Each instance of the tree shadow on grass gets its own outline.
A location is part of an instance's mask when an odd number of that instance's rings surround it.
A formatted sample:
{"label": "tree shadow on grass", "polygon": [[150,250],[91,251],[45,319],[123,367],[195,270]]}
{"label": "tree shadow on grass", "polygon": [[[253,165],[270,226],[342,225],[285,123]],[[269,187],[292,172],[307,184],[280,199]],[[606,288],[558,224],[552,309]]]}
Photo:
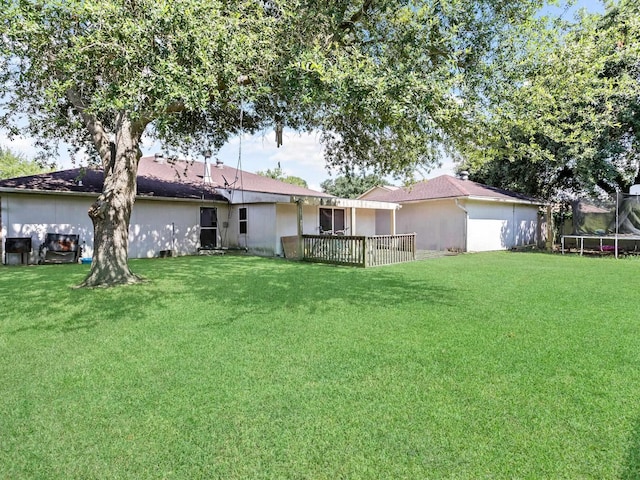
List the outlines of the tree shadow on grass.
{"label": "tree shadow on grass", "polygon": [[[100,323],[125,319],[144,319],[160,309],[167,309],[183,303],[188,306],[199,303],[205,311],[209,305],[217,311],[214,321],[208,321],[207,325],[230,324],[247,315],[258,314],[266,316],[288,310],[314,314],[336,314],[336,308],[353,307],[411,309],[426,305],[455,305],[456,292],[414,273],[408,274],[401,266],[364,269],[323,265],[246,256],[223,256],[219,257],[184,257],[165,259],[135,260],[131,262],[132,269],[148,278],[148,283],[104,289],[73,289],[86,275],[88,265],[59,265],[10,270],[0,277],[0,285],[9,295],[0,303],[7,320],[0,322],[0,331],[13,334],[31,330],[70,332],[92,328]],[[21,319],[14,324],[12,318]]]}
{"label": "tree shadow on grass", "polygon": [[111,289],[74,289],[83,279],[88,271],[88,265],[67,265],[35,266],[31,268],[11,269],[3,270],[0,276],[0,290],[6,293],[0,299],[0,310],[4,313],[0,323],[0,333],[15,334],[27,331],[71,332],[90,329],[103,322],[132,317],[138,315],[145,303],[156,302],[164,293],[160,291],[141,288],[137,285]]}
{"label": "tree shadow on grass", "polygon": [[630,445],[626,455],[624,469],[620,477],[621,480],[635,480],[640,479],[640,420],[636,420],[632,430],[629,445]]}
{"label": "tree shadow on grass", "polygon": [[421,279],[419,275],[405,275],[401,267],[363,269],[250,257],[221,257],[183,264],[176,263],[170,274],[182,284],[188,284],[191,292],[204,300],[215,294],[216,301],[223,305],[228,314],[219,316],[214,323],[231,323],[243,315],[252,313],[266,315],[274,311],[290,310],[303,311],[309,314],[336,314],[335,309],[343,305],[354,307],[410,309],[423,305],[455,305],[456,292],[449,288]]}

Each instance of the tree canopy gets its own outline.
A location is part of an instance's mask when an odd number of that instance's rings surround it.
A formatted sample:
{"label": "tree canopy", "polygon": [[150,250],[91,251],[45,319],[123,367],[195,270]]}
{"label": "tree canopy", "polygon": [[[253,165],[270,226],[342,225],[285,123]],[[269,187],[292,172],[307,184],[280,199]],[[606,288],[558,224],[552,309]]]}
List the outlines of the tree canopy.
{"label": "tree canopy", "polygon": [[323,181],[321,184],[322,191],[342,198],[356,198],[371,188],[385,183],[383,179],[380,175],[371,174],[369,175],[345,175]]}
{"label": "tree canopy", "polygon": [[307,181],[299,177],[285,174],[281,167],[280,163],[279,161],[277,167],[273,169],[268,169],[265,171],[261,171],[255,172],[259,175],[278,180],[283,182],[308,188]]}
{"label": "tree canopy", "polygon": [[37,174],[52,170],[51,168],[45,167],[36,161],[27,159],[24,155],[14,153],[8,148],[4,148],[0,146],[0,179],[12,178]]}
{"label": "tree canopy", "polygon": [[481,123],[483,131],[476,136],[476,141],[468,143],[465,153],[466,161],[461,168],[469,170],[474,180],[550,199],[563,195],[594,195],[628,190],[629,186],[640,181],[640,6],[636,1],[622,0],[617,3],[608,3],[604,14],[581,14],[576,21],[559,22],[540,32],[527,31],[512,39],[512,49],[506,49],[501,60],[503,80],[496,84],[500,88],[490,92],[485,121]]}
{"label": "tree canopy", "polygon": [[242,129],[249,132],[267,129],[320,130],[328,165],[344,170],[358,167],[380,173],[410,174],[417,165],[430,166],[474,133],[471,127],[483,85],[491,75],[487,65],[496,52],[500,37],[515,26],[527,21],[542,2],[538,0],[453,0],[445,3],[435,0],[338,0],[324,3],[313,0],[107,0],[96,3],[82,0],[0,0],[0,85],[3,91],[1,125],[18,134],[26,120],[26,132],[39,139],[45,152],[55,150],[56,142],[63,139],[78,149],[86,146],[105,171],[104,190],[89,212],[94,225],[94,260],[85,286],[137,282],[127,263],[129,221],[135,198],[135,179],[142,141],[161,140],[169,151],[200,151],[220,146]]}

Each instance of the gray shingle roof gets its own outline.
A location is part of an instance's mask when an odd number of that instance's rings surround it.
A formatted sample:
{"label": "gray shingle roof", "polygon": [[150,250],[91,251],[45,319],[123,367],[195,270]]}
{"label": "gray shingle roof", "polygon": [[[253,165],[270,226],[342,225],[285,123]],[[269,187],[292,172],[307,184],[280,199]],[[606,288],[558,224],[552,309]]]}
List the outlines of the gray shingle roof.
{"label": "gray shingle roof", "polygon": [[[327,194],[236,169],[223,165],[219,168],[215,166],[210,167],[210,182],[204,183],[205,165],[201,162],[176,161],[171,163],[165,159],[163,164],[156,162],[154,157],[144,157],[140,159],[137,180],[137,192],[138,196],[196,199],[202,198],[203,193],[207,199],[226,201],[224,197],[216,193],[214,188],[231,188],[257,192],[318,197],[332,197]],[[2,180],[0,180],[0,188],[33,191],[91,193],[101,193],[103,184],[103,174],[101,169],[87,168],[75,168],[67,170]]]}
{"label": "gray shingle roof", "polygon": [[399,203],[404,202],[432,200],[438,199],[468,197],[482,197],[487,199],[521,201],[535,203],[540,203],[531,198],[521,194],[481,184],[468,180],[464,180],[447,175],[444,175],[417,183],[408,188],[401,188],[390,191],[379,190],[367,195],[366,199]]}

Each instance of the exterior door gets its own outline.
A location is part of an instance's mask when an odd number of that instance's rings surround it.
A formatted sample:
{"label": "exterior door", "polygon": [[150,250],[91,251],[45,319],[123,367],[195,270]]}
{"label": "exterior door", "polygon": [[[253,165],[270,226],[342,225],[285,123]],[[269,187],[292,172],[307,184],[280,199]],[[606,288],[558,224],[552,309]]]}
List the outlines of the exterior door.
{"label": "exterior door", "polygon": [[217,247],[217,208],[212,208],[200,207],[200,249],[213,249]]}

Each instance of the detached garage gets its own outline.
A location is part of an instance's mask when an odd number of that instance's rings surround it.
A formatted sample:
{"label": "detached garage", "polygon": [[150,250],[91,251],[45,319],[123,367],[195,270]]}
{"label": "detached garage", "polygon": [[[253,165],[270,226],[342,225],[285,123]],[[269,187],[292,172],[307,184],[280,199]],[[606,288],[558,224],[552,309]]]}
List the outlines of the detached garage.
{"label": "detached garage", "polygon": [[[479,251],[485,251],[509,249],[514,247],[538,244],[541,240],[539,210],[543,203],[519,194],[487,186],[461,178],[445,175],[420,182],[409,188],[376,187],[361,195],[361,199],[399,203],[402,207],[396,214],[396,233],[416,233],[417,250]],[[390,233],[391,226],[388,217],[381,215],[376,218],[376,234]]]}

